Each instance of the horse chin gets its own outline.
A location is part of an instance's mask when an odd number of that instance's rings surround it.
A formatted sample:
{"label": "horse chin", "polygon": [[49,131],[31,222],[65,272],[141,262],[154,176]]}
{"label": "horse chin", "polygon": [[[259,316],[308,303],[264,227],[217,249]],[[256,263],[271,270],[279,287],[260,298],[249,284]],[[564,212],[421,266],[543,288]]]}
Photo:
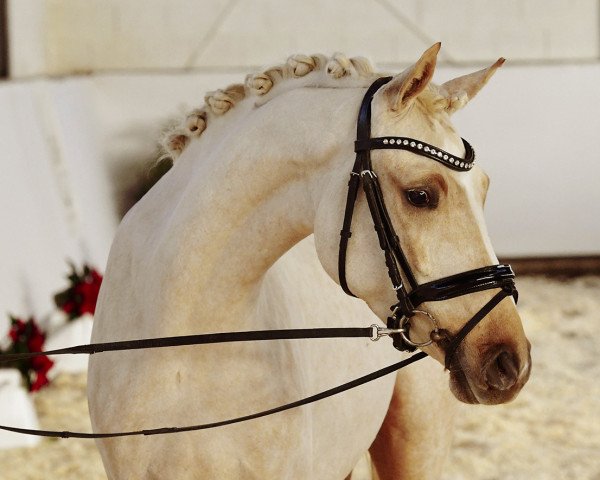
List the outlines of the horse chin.
{"label": "horse chin", "polygon": [[485,386],[477,381],[477,377],[471,377],[464,369],[460,361],[453,361],[449,368],[450,374],[449,386],[452,393],[459,401],[469,404],[477,404],[494,405],[506,403],[512,401],[517,395],[529,377],[530,369],[510,388],[505,390],[496,390]]}
{"label": "horse chin", "polygon": [[461,367],[458,369],[452,369],[450,372],[449,388],[457,400],[467,404],[478,404],[480,403],[473,391]]}

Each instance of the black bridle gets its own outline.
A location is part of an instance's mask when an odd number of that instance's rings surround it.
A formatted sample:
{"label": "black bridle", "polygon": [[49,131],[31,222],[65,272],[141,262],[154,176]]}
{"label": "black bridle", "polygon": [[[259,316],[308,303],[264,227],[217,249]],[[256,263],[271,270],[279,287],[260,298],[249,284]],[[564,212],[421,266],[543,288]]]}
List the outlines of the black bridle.
{"label": "black bridle", "polygon": [[[357,123],[356,158],[350,179],[339,251],[339,281],[346,294],[354,296],[347,285],[345,269],[347,248],[354,209],[359,187],[362,182],[380,246],[384,252],[388,271],[398,302],[392,306],[386,329],[377,325],[361,328],[316,328],[214,333],[110,342],[74,346],[51,351],[0,355],[0,364],[24,360],[43,355],[96,354],[96,353],[234,342],[328,338],[367,337],[374,341],[384,336],[392,336],[394,345],[398,350],[411,351],[435,342],[446,350],[446,367],[450,366],[457,348],[469,332],[503,299],[511,295],[517,300],[517,293],[514,283],[514,273],[509,265],[495,265],[472,270],[419,285],[402,250],[385,205],[377,177],[371,166],[370,151],[374,149],[402,149],[433,159],[454,170],[467,171],[472,168],[474,157],[473,148],[463,139],[467,156],[461,159],[424,142],[404,137],[370,138],[371,101],[375,92],[392,78],[386,76],[375,81],[366,92],[361,105]],[[108,438],[144,435],[149,436],[209,429],[263,417],[311,403],[349,390],[395,372],[427,356],[425,352],[419,352],[406,359],[338,386],[290,403],[251,414],[222,421],[194,425],[115,432],[94,433],[30,429],[0,425],[0,430],[45,437],[78,438]],[[425,311],[415,309],[422,303],[445,300],[475,292],[498,288],[502,289],[478,311],[454,336],[440,328],[435,318]],[[417,314],[425,315],[433,323],[430,342],[416,343],[409,339],[410,319]],[[409,293],[403,280],[402,273],[410,285]]]}
{"label": "black bridle", "polygon": [[[391,307],[392,313],[388,319],[387,325],[397,350],[414,351],[416,347],[424,347],[435,341],[446,350],[445,365],[449,366],[460,343],[471,330],[504,298],[511,295],[517,300],[518,295],[514,282],[514,273],[509,265],[494,265],[468,271],[419,285],[402,248],[385,205],[377,175],[372,168],[370,152],[376,149],[392,149],[403,150],[432,159],[455,171],[468,171],[473,167],[475,156],[473,149],[467,141],[462,139],[466,152],[464,160],[423,141],[405,137],[385,137],[371,138],[371,106],[373,95],[393,77],[383,77],[375,81],[368,89],[361,103],[357,124],[357,138],[355,144],[356,157],[350,177],[344,217],[340,238],[338,265],[339,281],[342,288],[347,294],[353,296],[346,279],[346,252],[351,233],[352,218],[360,184],[362,184],[380,246],[383,251],[388,272],[398,302]],[[416,308],[423,303],[444,300],[480,291],[497,288],[501,289],[488,303],[453,336],[448,331],[440,329],[436,319],[428,313]],[[422,343],[415,343],[409,338],[410,320],[417,314],[423,314],[434,324],[430,340]],[[410,286],[410,293],[403,279],[403,274]]]}

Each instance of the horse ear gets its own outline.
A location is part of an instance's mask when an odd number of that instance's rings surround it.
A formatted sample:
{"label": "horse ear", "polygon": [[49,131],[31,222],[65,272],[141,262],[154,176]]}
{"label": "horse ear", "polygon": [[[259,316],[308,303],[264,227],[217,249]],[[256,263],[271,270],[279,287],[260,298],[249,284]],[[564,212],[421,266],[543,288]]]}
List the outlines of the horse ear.
{"label": "horse ear", "polygon": [[447,101],[446,111],[451,114],[465,106],[480,90],[487,82],[499,67],[505,63],[505,58],[499,58],[494,64],[487,68],[473,73],[456,78],[445,83],[440,88],[440,92]]}
{"label": "horse ear", "polygon": [[411,67],[404,72],[394,77],[383,89],[383,93],[388,103],[390,109],[394,111],[401,111],[411,104],[414,99],[423,91],[430,81],[433,75],[439,50],[441,46],[440,41],[424,52],[420,59]]}

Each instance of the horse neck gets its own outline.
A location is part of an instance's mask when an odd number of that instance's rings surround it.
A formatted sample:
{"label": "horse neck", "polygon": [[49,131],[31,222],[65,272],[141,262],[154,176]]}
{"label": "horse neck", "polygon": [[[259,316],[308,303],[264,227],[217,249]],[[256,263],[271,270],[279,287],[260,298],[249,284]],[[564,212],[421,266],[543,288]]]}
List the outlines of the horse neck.
{"label": "horse neck", "polygon": [[[172,255],[166,262],[171,270],[169,277],[177,279],[180,288],[189,293],[189,285],[194,285],[195,302],[211,313],[222,311],[230,315],[238,309],[246,311],[257,296],[257,291],[266,272],[277,259],[297,242],[312,233],[315,211],[330,176],[342,167],[345,181],[352,159],[352,144],[356,110],[362,89],[299,89],[287,93],[256,109],[249,107],[230,112],[231,118],[222,118],[222,124],[199,142],[190,146],[174,168],[173,176],[179,184],[189,178],[187,186],[178,201],[177,211],[169,223],[180,227],[168,234],[171,248],[163,249]],[[340,158],[345,158],[347,165],[340,166]]]}

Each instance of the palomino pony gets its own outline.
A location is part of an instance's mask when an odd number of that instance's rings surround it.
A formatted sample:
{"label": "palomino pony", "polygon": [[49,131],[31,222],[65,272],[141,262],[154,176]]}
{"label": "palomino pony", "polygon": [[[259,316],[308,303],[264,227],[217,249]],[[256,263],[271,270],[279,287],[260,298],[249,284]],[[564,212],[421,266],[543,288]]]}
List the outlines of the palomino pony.
{"label": "palomino pony", "polygon": [[[205,107],[194,112],[166,138],[166,148],[177,157],[173,167],[125,217],[115,238],[99,300],[93,334],[93,342],[213,332],[333,326],[362,327],[385,321],[395,297],[363,193],[358,196],[347,253],[346,279],[357,300],[343,294],[338,284],[338,248],[353,153],[358,108],[366,88],[379,77],[364,59],[297,55],[281,66],[248,77],[245,83],[207,94]],[[513,400],[530,375],[529,347],[513,300],[507,297],[462,341],[447,380],[443,348],[435,343],[422,349],[432,357],[399,372],[326,400],[264,418],[211,430],[164,435],[98,440],[98,445],[109,479],[344,479],[367,450],[379,479],[438,479],[451,441],[454,398],[471,403],[496,404]],[[323,339],[241,343],[100,354],[89,359],[89,403],[94,432],[101,432],[188,425],[222,420],[274,407],[324,390],[397,361],[400,354],[389,342],[364,339]],[[440,163],[404,150],[373,150],[372,156],[390,217],[419,283],[497,263],[485,228],[482,210],[489,178],[476,166],[469,171],[455,171]],[[436,87],[431,81],[440,45],[436,43],[416,63],[378,90],[372,101],[372,134],[415,137],[462,159],[465,147],[449,118],[478,92],[502,62]],[[421,306],[449,332],[456,332],[495,292],[487,290]],[[428,335],[428,322],[415,322],[411,335]]]}

